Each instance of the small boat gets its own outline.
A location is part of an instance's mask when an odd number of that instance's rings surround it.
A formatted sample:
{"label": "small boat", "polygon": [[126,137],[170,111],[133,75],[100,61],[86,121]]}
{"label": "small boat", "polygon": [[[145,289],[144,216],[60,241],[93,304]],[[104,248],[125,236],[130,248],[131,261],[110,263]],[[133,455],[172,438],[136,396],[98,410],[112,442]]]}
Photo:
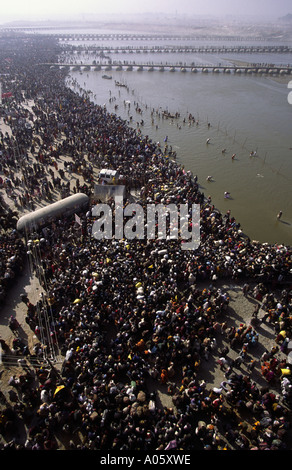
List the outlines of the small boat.
{"label": "small boat", "polygon": [[127,87],[127,85],[119,82],[117,81],[115,81],[115,85],[119,87]]}
{"label": "small boat", "polygon": [[102,75],[102,78],[105,79],[112,79],[112,76],[106,75]]}
{"label": "small boat", "polygon": [[162,115],[166,118],[174,119],[178,117],[178,114],[172,114],[169,112],[165,110],[163,112],[162,110]]}

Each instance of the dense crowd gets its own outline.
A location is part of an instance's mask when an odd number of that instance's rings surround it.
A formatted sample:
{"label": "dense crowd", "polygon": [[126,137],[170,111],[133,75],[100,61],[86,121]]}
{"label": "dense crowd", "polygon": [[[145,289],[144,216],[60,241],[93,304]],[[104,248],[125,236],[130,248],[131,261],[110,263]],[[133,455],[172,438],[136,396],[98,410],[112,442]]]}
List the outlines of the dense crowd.
{"label": "dense crowd", "polygon": [[17,221],[16,213],[8,207],[1,194],[0,203],[0,279],[0,300],[2,304],[4,302],[11,287],[14,283],[14,279],[17,278],[22,271],[26,255],[25,244],[20,234],[14,229]]}
{"label": "dense crowd", "polygon": [[[1,175],[8,198],[16,188],[21,187],[20,207],[34,208],[35,197],[51,201],[57,192],[61,196],[80,191],[92,196],[90,205],[85,213],[79,213],[81,225],[73,217],[62,217],[44,229],[27,235],[27,255],[46,292],[36,305],[24,298],[27,309],[26,322],[39,340],[31,352],[19,337],[13,344],[14,353],[26,358],[24,375],[11,377],[11,387],[21,397],[13,407],[6,406],[2,412],[0,425],[3,437],[15,432],[17,417],[21,417],[28,427],[27,440],[22,444],[13,441],[5,447],[42,450],[58,448],[58,441],[68,441],[68,448],[109,450],[220,449],[286,449],[289,430],[292,380],[288,358],[291,329],[291,290],[283,288],[280,298],[272,289],[291,282],[292,263],[290,246],[253,243],[241,230],[240,225],[230,213],[220,214],[200,190],[197,178],[174,161],[166,158],[159,146],[103,107],[95,105],[84,96],[76,94],[64,85],[65,72],[36,68],[36,62],[48,61],[49,49],[53,55],[57,49],[52,42],[36,44],[30,37],[33,46],[30,66],[17,54],[8,64],[23,95],[16,94],[13,101],[3,108],[5,122],[10,126],[12,135],[1,135]],[[199,248],[194,251],[181,250],[181,240],[97,240],[92,236],[94,197],[93,168],[102,166],[119,170],[120,175],[130,175],[136,190],[136,200],[145,208],[148,203],[200,204],[201,234]],[[267,314],[260,320],[255,309],[253,325],[227,326],[229,296],[215,284],[222,279],[246,282],[245,293],[254,297]],[[260,388],[251,376],[255,364],[251,361],[246,375],[239,369],[242,363],[247,361],[259,339],[256,328],[259,321],[269,322],[274,329],[276,347],[261,358],[260,370],[267,383],[267,388]],[[226,380],[211,390],[199,377],[201,362],[218,353]],[[40,359],[49,348],[59,351],[64,358],[60,375],[51,367],[38,367],[36,385],[29,365],[31,358]],[[4,234],[2,247],[9,262],[22,250],[20,235],[14,230],[8,239]],[[173,402],[174,407],[160,407],[155,389],[165,387]],[[73,173],[83,180],[71,188],[69,176]],[[218,352],[217,339],[223,336],[228,346]],[[24,110],[23,102],[29,99],[35,103],[31,111]],[[238,351],[238,359],[230,361],[229,348]],[[22,150],[16,159],[13,149],[17,141]],[[270,392],[269,384],[278,385],[279,395]],[[14,177],[18,165],[22,175],[20,181]],[[58,165],[65,154],[67,158],[63,169]],[[281,349],[281,360],[274,355]],[[206,280],[209,287],[199,287]]]}

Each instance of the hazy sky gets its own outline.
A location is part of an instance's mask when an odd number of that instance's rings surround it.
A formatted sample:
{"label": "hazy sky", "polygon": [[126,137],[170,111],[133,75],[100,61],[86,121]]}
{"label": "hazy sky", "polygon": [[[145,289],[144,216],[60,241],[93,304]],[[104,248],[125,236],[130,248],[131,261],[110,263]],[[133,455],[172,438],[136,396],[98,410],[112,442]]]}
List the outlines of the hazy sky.
{"label": "hazy sky", "polygon": [[67,15],[70,19],[77,15],[79,20],[80,18],[90,19],[89,14],[94,14],[125,13],[162,12],[170,14],[224,15],[228,14],[233,15],[237,15],[274,16],[275,18],[292,12],[292,7],[291,0],[146,0],[144,3],[139,0],[49,0],[45,1],[41,0],[8,0],[2,7],[0,17],[0,22],[23,19],[27,20],[31,19],[33,20],[38,19],[42,20],[62,18]]}

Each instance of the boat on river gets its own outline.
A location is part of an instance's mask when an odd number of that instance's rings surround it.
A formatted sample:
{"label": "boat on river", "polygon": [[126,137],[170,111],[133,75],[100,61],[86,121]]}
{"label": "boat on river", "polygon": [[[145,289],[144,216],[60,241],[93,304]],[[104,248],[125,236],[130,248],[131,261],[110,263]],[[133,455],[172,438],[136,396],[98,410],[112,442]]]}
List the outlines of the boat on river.
{"label": "boat on river", "polygon": [[115,81],[115,85],[119,87],[125,87],[126,89],[127,85],[122,83],[118,81]]}

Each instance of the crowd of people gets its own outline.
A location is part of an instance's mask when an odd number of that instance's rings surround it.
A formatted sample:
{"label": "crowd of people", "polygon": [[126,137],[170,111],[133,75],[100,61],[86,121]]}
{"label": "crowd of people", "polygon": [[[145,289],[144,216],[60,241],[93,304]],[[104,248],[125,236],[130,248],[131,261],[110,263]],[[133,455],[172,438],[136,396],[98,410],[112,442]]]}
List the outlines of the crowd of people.
{"label": "crowd of people", "polygon": [[15,229],[17,220],[16,213],[6,204],[1,194],[0,197],[0,255],[1,253],[0,262],[0,299],[1,303],[4,303],[9,291],[13,284],[15,279],[21,274],[26,256],[25,244],[20,234]]}
{"label": "crowd of people", "polygon": [[[102,106],[95,105],[84,95],[77,94],[65,86],[65,70],[51,71],[37,63],[49,61],[59,50],[51,39],[25,38],[32,43],[28,62],[21,53],[24,39],[13,37],[9,41],[20,44],[7,69],[16,82],[13,91],[20,90],[2,109],[4,119],[12,134],[1,135],[1,173],[7,198],[20,187],[19,210],[32,209],[37,198],[49,201],[74,192],[84,192],[92,198],[87,210],[78,214],[79,224],[74,216],[58,218],[44,229],[26,234],[26,243],[13,228],[2,247],[9,262],[24,248],[46,294],[34,305],[26,298],[26,322],[37,339],[34,349],[30,352],[21,338],[14,338],[13,351],[24,359],[24,374],[11,377],[10,385],[18,397],[11,408],[2,396],[1,432],[8,442],[2,447],[39,450],[59,448],[61,442],[66,448],[114,450],[286,449],[289,430],[292,381],[290,364],[288,360],[292,302],[290,289],[292,263],[290,246],[253,243],[242,231],[240,225],[229,212],[221,214],[201,191],[196,177],[165,155],[159,146]],[[200,204],[200,245],[195,251],[181,250],[181,240],[95,239],[91,231],[96,218],[92,209],[95,204],[93,169],[102,165],[132,177],[127,189],[135,188],[136,201],[145,209],[148,203]],[[228,326],[229,295],[215,284],[222,279],[245,283],[244,292],[260,303],[265,314],[261,319],[255,309],[252,325]],[[244,374],[241,369],[260,340],[256,327],[260,321],[269,322],[275,333],[275,349],[266,352],[257,367],[253,360],[248,364],[249,372]],[[201,363],[217,355],[226,380],[211,389],[200,377]],[[63,357],[60,371],[52,364],[36,367],[36,379],[29,361],[50,357],[50,351]],[[27,438],[24,443],[6,438],[16,430],[18,416],[27,426]],[[159,406],[158,387],[162,387],[172,399],[173,407]],[[254,366],[259,368],[268,387],[259,387],[253,377]],[[228,355],[230,349],[239,352],[234,362]],[[227,346],[219,351],[217,342],[223,338]],[[33,99],[31,112],[23,105]],[[13,151],[16,141],[22,150],[17,154]],[[123,205],[130,203],[132,197],[128,192]],[[1,51],[1,60],[5,66],[7,54]],[[278,395],[269,390],[271,385],[279,389]],[[17,168],[23,177],[14,179]],[[114,211],[115,200],[108,200]],[[281,360],[274,355],[281,350]]]}

